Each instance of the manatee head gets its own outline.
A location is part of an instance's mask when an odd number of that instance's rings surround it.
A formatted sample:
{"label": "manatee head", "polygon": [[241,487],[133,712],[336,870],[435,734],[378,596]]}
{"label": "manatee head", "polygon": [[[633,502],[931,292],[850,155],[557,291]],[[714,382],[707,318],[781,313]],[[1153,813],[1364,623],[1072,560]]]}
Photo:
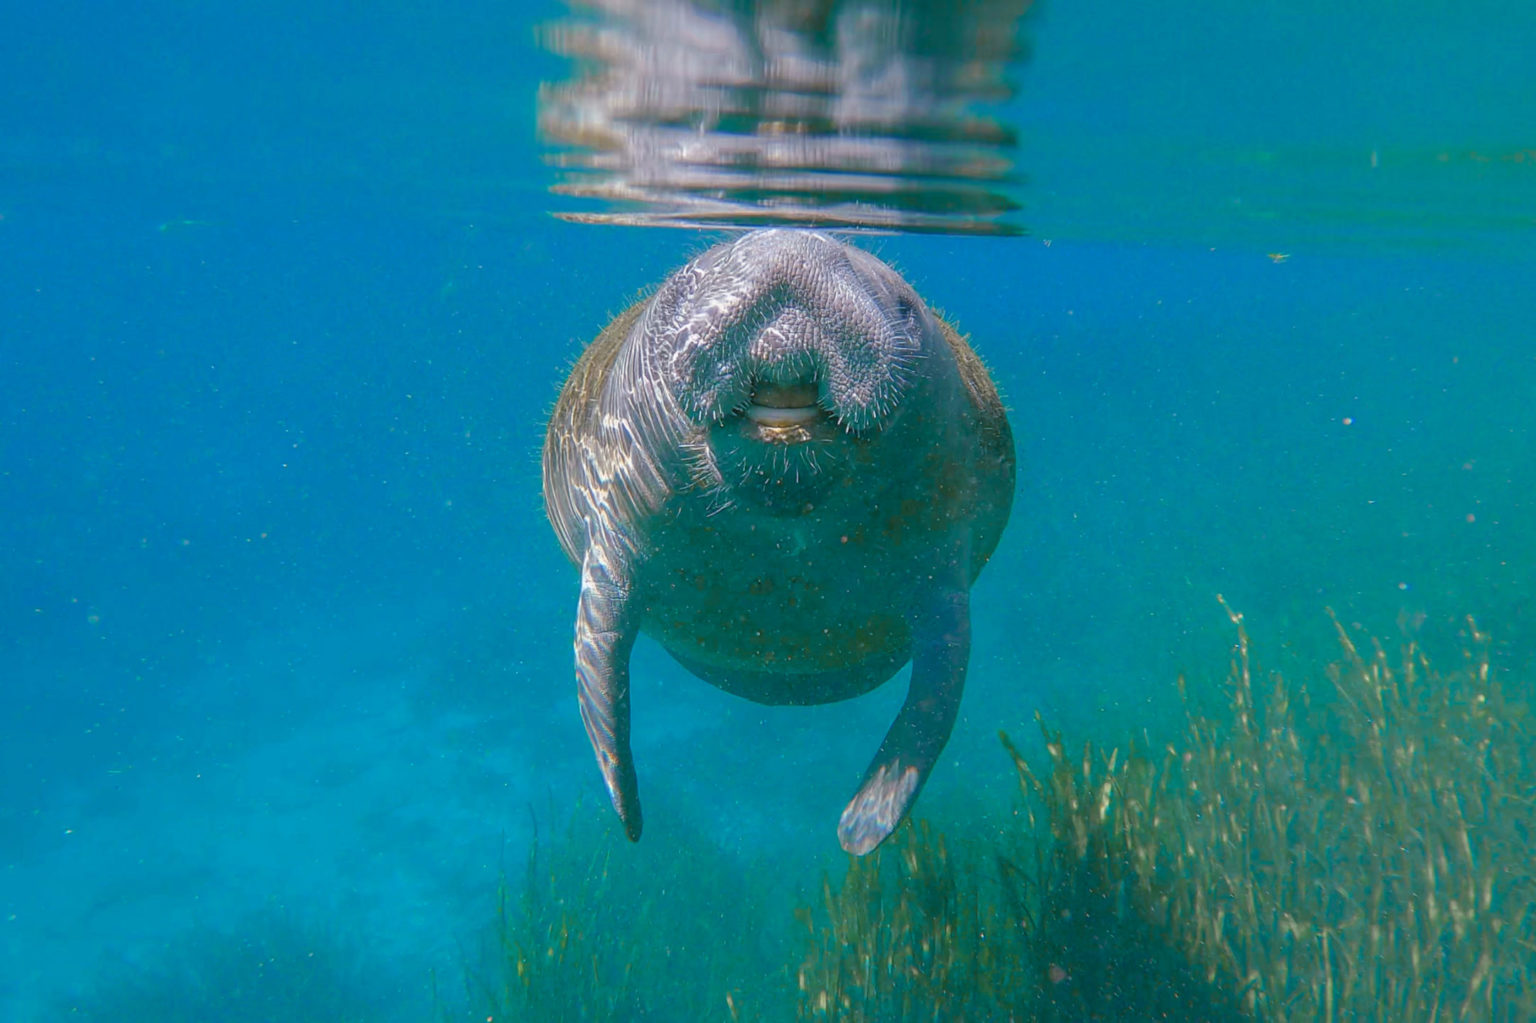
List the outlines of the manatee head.
{"label": "manatee head", "polygon": [[694,478],[732,503],[743,500],[775,513],[796,514],[828,486],[860,445],[871,442],[901,416],[926,352],[942,342],[937,323],[910,285],[878,258],[819,233],[791,230],[759,231],[709,250],[669,278],[654,297],[642,325],[651,371],[676,402]]}

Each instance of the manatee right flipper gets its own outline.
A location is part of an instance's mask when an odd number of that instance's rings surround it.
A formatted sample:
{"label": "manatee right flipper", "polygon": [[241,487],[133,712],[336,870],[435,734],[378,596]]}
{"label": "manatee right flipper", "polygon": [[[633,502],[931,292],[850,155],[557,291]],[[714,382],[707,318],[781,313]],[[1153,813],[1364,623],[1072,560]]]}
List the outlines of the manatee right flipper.
{"label": "manatee right flipper", "polygon": [[885,840],[907,814],[949,738],[958,713],[966,675],[970,645],[969,592],[963,584],[937,588],[915,618],[911,680],[907,698],[865,774],[861,787],[842,813],[838,830],[841,847],[855,855],[865,855]]}
{"label": "manatee right flipper", "polygon": [[583,558],[575,640],[575,656],[580,713],[616,811],[630,840],[638,842],[643,828],[637,780],[630,743],[630,702],[629,659],[638,631],[638,619],[631,602],[632,587],[627,564],[598,544],[590,543]]}

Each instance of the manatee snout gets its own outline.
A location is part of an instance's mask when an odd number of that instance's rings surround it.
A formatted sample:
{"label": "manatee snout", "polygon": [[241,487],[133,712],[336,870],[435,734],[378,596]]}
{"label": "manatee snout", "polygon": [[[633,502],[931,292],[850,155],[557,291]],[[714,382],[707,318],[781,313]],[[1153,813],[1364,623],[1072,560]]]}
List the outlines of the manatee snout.
{"label": "manatee snout", "polygon": [[[874,430],[899,403],[925,347],[938,342],[938,327],[907,283],[884,263],[823,235],[789,230],[757,232],[710,252],[667,282],[656,296],[645,326],[646,339],[657,353],[678,406],[697,424],[715,423],[751,408],[810,408],[802,399],[814,388],[815,403],[850,433]],[[768,412],[764,419],[796,418]]]}

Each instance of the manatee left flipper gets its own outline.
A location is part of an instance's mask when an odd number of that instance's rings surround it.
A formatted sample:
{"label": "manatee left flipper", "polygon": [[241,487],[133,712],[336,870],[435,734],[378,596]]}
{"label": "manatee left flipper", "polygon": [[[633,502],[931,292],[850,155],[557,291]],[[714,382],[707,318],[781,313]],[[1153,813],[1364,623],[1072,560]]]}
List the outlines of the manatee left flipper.
{"label": "manatee left flipper", "polygon": [[583,558],[575,640],[575,657],[580,713],[616,811],[630,840],[637,842],[643,829],[637,779],[630,743],[630,704],[629,657],[639,630],[631,599],[632,584],[624,558],[596,543],[590,543]]}
{"label": "manatee left flipper", "polygon": [[962,696],[970,647],[969,591],[962,585],[945,587],[934,593],[917,615],[914,624],[912,670],[908,696],[865,775],[860,788],[841,815],[838,831],[841,847],[855,855],[865,855],[886,839],[908,812],[950,736]]}

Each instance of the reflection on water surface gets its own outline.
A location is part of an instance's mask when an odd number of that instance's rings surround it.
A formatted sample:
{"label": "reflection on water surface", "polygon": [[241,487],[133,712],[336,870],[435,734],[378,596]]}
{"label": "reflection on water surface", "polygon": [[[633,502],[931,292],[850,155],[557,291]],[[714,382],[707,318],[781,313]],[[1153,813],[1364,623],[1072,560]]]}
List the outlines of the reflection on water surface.
{"label": "reflection on water surface", "polygon": [[731,4],[684,0],[608,0],[545,29],[546,46],[576,60],[569,80],[541,88],[539,122],[546,139],[563,147],[549,158],[563,173],[554,191],[601,204],[558,215],[588,222],[676,226],[762,226],[771,224],[973,234],[1017,234],[1023,229],[1003,218],[1018,207],[1008,191],[1016,179],[1011,152],[1018,140],[1013,127],[976,109],[1011,97],[1010,65],[1023,55],[1019,26],[1030,0],[989,0],[960,6],[932,1],[896,4],[871,0],[767,0]]}

